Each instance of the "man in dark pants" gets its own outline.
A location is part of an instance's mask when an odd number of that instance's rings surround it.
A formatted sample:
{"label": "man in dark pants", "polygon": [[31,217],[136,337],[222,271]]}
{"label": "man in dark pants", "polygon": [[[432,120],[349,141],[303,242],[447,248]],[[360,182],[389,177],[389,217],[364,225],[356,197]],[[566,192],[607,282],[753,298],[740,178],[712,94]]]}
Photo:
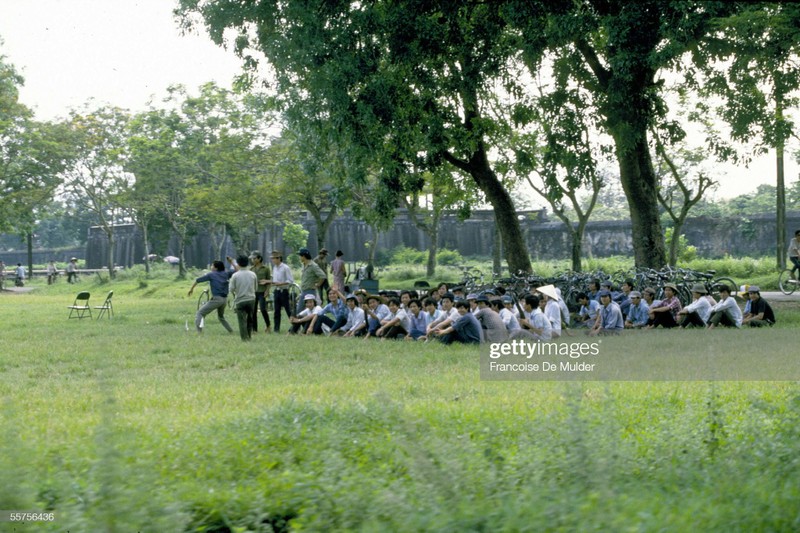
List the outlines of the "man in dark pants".
{"label": "man in dark pants", "polygon": [[776,321],[774,313],[771,307],[760,295],[760,290],[759,286],[751,285],[748,290],[751,305],[749,312],[744,315],[742,322],[743,326],[757,327],[772,326]]}
{"label": "man in dark pants", "polygon": [[253,331],[258,332],[258,317],[259,309],[265,322],[265,333],[269,333],[271,324],[269,315],[267,309],[267,302],[269,283],[271,279],[271,272],[269,266],[263,263],[263,256],[258,252],[253,252],[250,257],[252,265],[252,271],[256,274],[258,282],[256,290],[256,300],[253,319]]}
{"label": "man in dark pants", "polygon": [[[235,294],[234,305],[237,316],[240,334],[242,340],[247,341],[251,340],[255,316],[255,306],[257,279],[256,274],[249,269],[249,257],[242,255],[236,259],[237,271],[231,276],[229,284],[230,290]],[[232,262],[231,257],[228,261]]]}
{"label": "man in dark pants", "polygon": [[290,267],[282,261],[284,255],[276,250],[271,253],[271,260],[273,264],[271,285],[274,290],[273,294],[274,304],[274,332],[279,334],[281,322],[281,311],[285,310],[287,317],[291,318],[292,314],[288,287],[294,283],[294,281]]}

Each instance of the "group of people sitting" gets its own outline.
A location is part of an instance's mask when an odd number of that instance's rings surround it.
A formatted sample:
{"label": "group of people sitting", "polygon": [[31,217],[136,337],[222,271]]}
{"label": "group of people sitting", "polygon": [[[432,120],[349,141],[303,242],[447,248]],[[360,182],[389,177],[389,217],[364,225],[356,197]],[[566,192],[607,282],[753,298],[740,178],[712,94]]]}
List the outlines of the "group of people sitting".
{"label": "group of people sitting", "polygon": [[335,288],[328,290],[328,303],[323,307],[314,294],[305,294],[303,311],[292,317],[291,334],[322,334],[351,337],[429,341],[435,339],[447,344],[460,343],[500,342],[513,339],[548,340],[570,333],[570,329],[584,328],[589,335],[616,335],[627,329],[681,328],[696,327],[713,329],[721,326],[735,328],[768,326],[775,323],[775,316],[770,305],[763,299],[757,286],[749,287],[745,309],[741,310],[727,287],[721,288],[719,302],[709,295],[703,284],[692,286],[693,301],[684,307],[677,296],[677,287],[671,283],[664,285],[664,297],[658,301],[654,288],[634,291],[632,282],[623,283],[620,291],[614,291],[610,283],[595,282],[588,293],[579,293],[580,311],[571,314],[558,289],[551,285],[541,287],[519,299],[500,290],[465,295],[462,288],[455,287],[451,290],[443,283],[423,299],[416,291],[384,292],[371,295],[362,290],[346,295]]}

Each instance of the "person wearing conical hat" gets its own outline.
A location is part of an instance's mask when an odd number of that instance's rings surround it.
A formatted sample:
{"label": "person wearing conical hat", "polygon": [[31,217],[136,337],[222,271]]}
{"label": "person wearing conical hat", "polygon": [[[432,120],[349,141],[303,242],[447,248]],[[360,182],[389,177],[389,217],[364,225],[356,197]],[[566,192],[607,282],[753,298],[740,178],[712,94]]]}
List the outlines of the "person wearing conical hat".
{"label": "person wearing conical hat", "polygon": [[703,284],[695,284],[691,289],[693,300],[691,303],[679,311],[679,323],[682,328],[693,326],[704,328],[707,324],[711,313],[711,304],[705,296],[708,292]]}

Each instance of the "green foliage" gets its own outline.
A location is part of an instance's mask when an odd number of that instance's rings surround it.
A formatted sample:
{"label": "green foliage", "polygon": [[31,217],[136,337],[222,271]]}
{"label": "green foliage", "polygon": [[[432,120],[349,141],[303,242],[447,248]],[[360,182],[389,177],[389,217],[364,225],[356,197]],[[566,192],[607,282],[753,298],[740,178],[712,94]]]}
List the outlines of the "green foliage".
{"label": "green foliage", "polygon": [[455,266],[459,265],[463,263],[463,258],[459,252],[454,250],[443,249],[438,251],[437,256],[437,260],[438,264],[445,266]]}
{"label": "green foliage", "polygon": [[[694,245],[689,245],[685,235],[681,234],[678,238],[677,259],[680,265],[682,265],[693,260],[697,257],[697,249]],[[674,228],[670,227],[665,230],[665,240],[668,245],[672,242],[674,232]]]}
{"label": "green foliage", "polygon": [[[259,336],[244,349],[231,349],[231,339],[211,316],[202,338],[183,330],[195,311],[196,299],[186,297],[187,283],[175,283],[172,270],[155,268],[147,290],[140,289],[135,272],[113,281],[116,314],[112,321],[70,321],[54,310],[71,302],[76,286],[35,284],[35,292],[12,296],[16,312],[7,316],[0,342],[1,393],[0,508],[54,510],[59,521],[40,530],[104,531],[415,530],[551,530],[555,522],[566,531],[603,530],[713,530],[734,522],[747,531],[792,531],[800,492],[794,489],[800,470],[800,388],[795,382],[730,382],[713,384],[682,382],[547,383],[492,383],[477,378],[478,349],[425,343],[360,342],[341,339]],[[603,340],[603,349],[624,352],[639,350],[645,337],[668,351],[722,356],[733,346],[745,353],[786,349],[796,334],[800,312],[789,307],[778,309],[780,323],[767,331],[719,331],[719,342],[707,343],[707,331],[636,332]],[[108,290],[87,277],[79,287],[94,294]],[[54,350],[52,340],[57,335],[61,346],[80,346],[81,350]]]}
{"label": "green foliage", "polygon": [[392,251],[392,262],[397,264],[397,263],[417,265],[425,264],[427,260],[427,251],[415,249],[403,246],[399,246]]}
{"label": "green foliage", "polygon": [[302,225],[290,222],[288,222],[284,225],[283,238],[284,243],[288,248],[285,252],[288,263],[295,267],[299,265],[299,258],[296,253],[299,249],[307,246],[309,233]]}

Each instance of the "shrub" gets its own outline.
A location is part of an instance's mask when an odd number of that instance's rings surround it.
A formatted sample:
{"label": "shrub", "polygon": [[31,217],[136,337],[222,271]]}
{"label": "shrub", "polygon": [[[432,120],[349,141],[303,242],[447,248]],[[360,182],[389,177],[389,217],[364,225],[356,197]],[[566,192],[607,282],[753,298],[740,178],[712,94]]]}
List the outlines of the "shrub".
{"label": "shrub", "polygon": [[437,264],[445,266],[455,266],[463,263],[464,261],[463,256],[457,251],[453,250],[441,249],[437,254]]}
{"label": "shrub", "polygon": [[427,260],[428,252],[403,246],[399,246],[392,251],[392,262],[396,264],[400,263],[407,264],[424,264]]}

